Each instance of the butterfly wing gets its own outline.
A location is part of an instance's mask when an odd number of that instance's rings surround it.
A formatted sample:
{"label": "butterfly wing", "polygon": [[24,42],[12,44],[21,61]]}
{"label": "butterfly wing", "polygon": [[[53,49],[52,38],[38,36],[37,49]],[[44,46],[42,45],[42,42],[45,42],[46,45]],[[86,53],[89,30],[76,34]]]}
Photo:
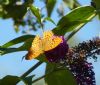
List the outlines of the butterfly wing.
{"label": "butterfly wing", "polygon": [[42,52],[43,54],[43,51],[47,51],[52,49],[59,45],[62,41],[62,39],[60,37],[56,36],[55,37],[52,31],[47,31],[43,33],[43,38],[42,39],[38,36],[35,37],[32,43],[32,45],[29,51],[28,52],[27,56],[26,57],[27,61],[28,60],[38,57]]}
{"label": "butterfly wing", "polygon": [[42,41],[40,37],[38,36],[36,36],[33,41],[32,44],[31,48],[30,48],[26,57],[27,61],[28,60],[38,57],[42,52],[43,54],[42,47]]}
{"label": "butterfly wing", "polygon": [[58,46],[62,41],[62,39],[60,37],[56,36],[55,37],[52,31],[46,31],[46,33],[45,31],[43,35],[44,47],[44,51],[47,51],[52,49]]}

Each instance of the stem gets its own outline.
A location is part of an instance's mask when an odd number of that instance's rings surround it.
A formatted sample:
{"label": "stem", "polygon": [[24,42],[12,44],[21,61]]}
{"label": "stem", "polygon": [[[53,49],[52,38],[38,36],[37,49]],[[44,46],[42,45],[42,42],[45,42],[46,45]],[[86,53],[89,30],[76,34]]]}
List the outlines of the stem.
{"label": "stem", "polygon": [[38,63],[37,63],[33,66],[26,72],[20,77],[23,78],[24,78],[34,70],[40,65],[43,63],[39,61]]}

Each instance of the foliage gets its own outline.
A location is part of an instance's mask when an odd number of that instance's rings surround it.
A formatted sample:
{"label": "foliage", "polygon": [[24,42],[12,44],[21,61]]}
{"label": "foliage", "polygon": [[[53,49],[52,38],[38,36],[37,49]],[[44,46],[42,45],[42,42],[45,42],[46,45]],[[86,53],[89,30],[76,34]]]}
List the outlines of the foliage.
{"label": "foliage", "polygon": [[[20,26],[26,27],[25,26],[31,27],[31,30],[29,28],[30,32],[32,30],[35,31],[40,28],[39,27],[43,30],[45,26],[45,21],[49,21],[55,25],[55,27],[51,29],[55,35],[65,36],[66,33],[67,35],[70,31],[70,33],[67,37],[67,40],[71,39],[74,35],[76,33],[86,24],[92,20],[96,15],[99,15],[100,17],[100,5],[98,4],[100,1],[98,0],[92,0],[92,2],[91,6],[81,6],[79,2],[76,0],[62,0],[63,4],[64,2],[70,10],[71,11],[67,14],[63,15],[63,8],[57,9],[58,14],[60,15],[61,19],[60,18],[57,24],[56,24],[52,18],[52,13],[58,1],[56,0],[40,0],[40,4],[41,3],[43,2],[45,5],[47,15],[44,15],[42,12],[43,6],[41,9],[35,6],[35,0],[23,0],[23,2],[20,0],[0,0],[0,16],[3,20],[4,19],[12,18],[14,23],[15,30],[16,32],[20,31]],[[36,58],[36,59],[40,61],[34,66],[26,72],[24,73],[24,77],[23,75],[19,77],[15,76],[5,76],[4,78],[0,79],[0,84],[5,85],[14,85],[18,83],[19,81],[23,81],[26,85],[33,85],[31,84],[43,78],[45,78],[45,83],[48,85],[77,85],[76,82],[77,84],[76,78],[72,71],[72,69],[76,69],[74,67],[72,68],[68,68],[67,66],[71,67],[73,64],[78,66],[79,62],[77,63],[73,60],[74,56],[76,60],[78,57],[80,61],[81,58],[84,62],[84,67],[85,65],[84,61],[85,62],[87,61],[86,57],[87,57],[86,55],[90,54],[94,56],[96,54],[100,55],[100,39],[96,40],[98,39],[96,37],[95,43],[93,39],[92,42],[87,43],[82,43],[82,44],[78,46],[80,48],[72,48],[72,50],[69,50],[68,58],[66,59],[67,61],[65,62],[62,64],[63,59],[58,63],[52,62],[48,62],[48,60],[44,57],[47,57],[43,54]],[[37,35],[23,35],[4,44],[5,45],[0,46],[0,54],[3,55],[9,53],[21,51],[28,51],[30,48],[35,36]],[[29,74],[34,70],[40,65],[45,62],[46,64],[46,68],[45,73],[46,74],[41,77],[34,80],[32,79],[34,76],[35,75],[30,76],[26,76]],[[23,45],[17,48],[13,48],[12,46],[20,43],[23,43]],[[84,48],[83,44],[88,48],[87,49],[85,53],[83,54],[80,53],[83,52]],[[94,50],[91,45],[91,43],[95,47],[95,53],[92,53],[93,49]],[[67,60],[71,55],[73,59]],[[26,33],[28,31],[24,29],[24,33]],[[70,55],[69,55],[71,51],[72,52],[75,53]],[[80,58],[80,55],[85,57]],[[88,66],[87,68],[91,70],[90,66],[89,68]],[[79,56],[76,58],[77,54]],[[66,66],[64,63],[67,63]],[[89,45],[91,48],[88,47]]]}

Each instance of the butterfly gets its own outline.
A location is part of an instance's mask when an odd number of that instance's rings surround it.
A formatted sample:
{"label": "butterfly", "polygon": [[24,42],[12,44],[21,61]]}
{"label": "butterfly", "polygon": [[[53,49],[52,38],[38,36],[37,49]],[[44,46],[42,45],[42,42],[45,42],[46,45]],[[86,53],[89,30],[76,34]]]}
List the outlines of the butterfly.
{"label": "butterfly", "polygon": [[62,41],[62,40],[59,36],[55,36],[53,32],[51,31],[46,31],[43,33],[43,37],[41,37],[38,35],[37,34],[32,43],[32,46],[30,48],[26,57],[27,60],[30,60],[37,57],[41,54],[42,54],[46,51],[52,50],[53,49],[59,45]]}

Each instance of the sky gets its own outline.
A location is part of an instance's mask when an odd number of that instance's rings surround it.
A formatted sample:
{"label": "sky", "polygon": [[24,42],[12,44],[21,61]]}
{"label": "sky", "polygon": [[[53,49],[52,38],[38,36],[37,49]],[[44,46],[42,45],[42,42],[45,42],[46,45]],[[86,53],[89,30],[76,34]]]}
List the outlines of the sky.
{"label": "sky", "polygon": [[[33,59],[34,60],[29,61],[23,60],[22,62],[22,57],[27,53],[25,52],[16,52],[18,53],[5,54],[7,55],[0,56],[0,78],[1,78],[7,75],[15,75],[20,76],[38,61]],[[79,43],[80,42],[88,40],[93,38],[94,37],[99,35],[100,33],[100,22],[97,17],[94,19],[86,25],[76,34],[75,33],[74,40],[75,38],[77,42],[77,38]],[[12,19],[10,19],[4,20],[0,19],[0,45],[2,45],[10,40],[11,40],[18,37],[22,35],[22,33],[21,32],[17,33],[14,31],[13,27],[13,23]],[[98,62],[94,62],[92,61],[94,60],[89,60],[93,62],[94,70],[95,71],[96,79],[97,84],[95,85],[100,85],[100,58],[98,58]],[[37,77],[42,75],[44,74],[43,70],[45,69],[45,63],[43,64],[33,72],[31,72],[37,75]],[[90,0],[77,0],[83,5],[88,5],[90,4]],[[45,30],[50,29],[51,29],[55,26],[53,24],[49,23],[47,23],[45,27]],[[60,19],[56,18],[59,16],[55,16],[56,14],[55,8],[54,11],[52,15],[52,19],[56,22]],[[33,34],[38,34],[42,31],[40,30],[39,29],[37,33],[33,32]],[[58,0],[60,1],[56,4],[56,9],[57,7],[61,1],[62,0]],[[40,3],[36,3],[35,2],[36,6],[40,6]],[[68,11],[68,9],[66,9],[66,14]]]}

